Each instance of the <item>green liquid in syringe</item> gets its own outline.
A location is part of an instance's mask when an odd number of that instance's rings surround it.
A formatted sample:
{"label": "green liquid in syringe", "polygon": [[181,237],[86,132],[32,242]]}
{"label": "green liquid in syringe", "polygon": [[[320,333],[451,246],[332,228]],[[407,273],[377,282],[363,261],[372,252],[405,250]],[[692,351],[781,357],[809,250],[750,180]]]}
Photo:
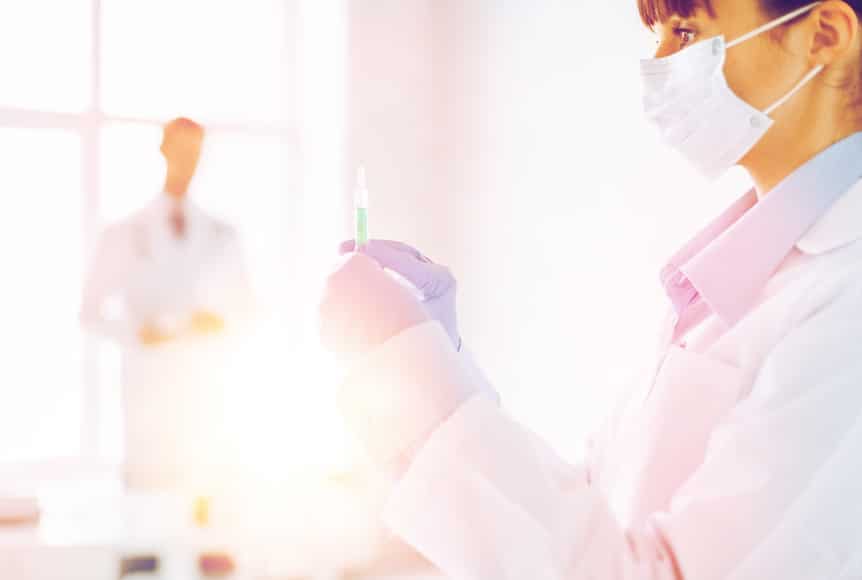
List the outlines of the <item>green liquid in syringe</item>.
{"label": "green liquid in syringe", "polygon": [[367,245],[368,241],[368,212],[366,207],[357,207],[355,210],[356,246],[357,250]]}

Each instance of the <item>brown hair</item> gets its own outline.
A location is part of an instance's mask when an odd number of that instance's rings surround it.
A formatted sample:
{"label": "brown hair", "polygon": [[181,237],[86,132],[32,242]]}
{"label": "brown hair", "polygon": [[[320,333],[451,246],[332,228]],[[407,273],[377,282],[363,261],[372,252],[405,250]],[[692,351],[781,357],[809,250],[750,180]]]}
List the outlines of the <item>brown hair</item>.
{"label": "brown hair", "polygon": [[[688,18],[699,8],[707,10],[710,15],[715,16],[710,0],[637,0],[640,16],[645,25],[650,28],[674,15],[678,15],[683,18]],[[810,3],[813,0],[758,0],[765,13],[771,16],[776,17],[789,13]],[[860,15],[862,15],[862,0],[843,0]]]}
{"label": "brown hair", "polygon": [[[655,25],[675,15],[685,18],[691,17],[698,9],[705,9],[711,17],[716,16],[710,0],[637,0],[640,16],[643,22],[648,28],[653,29]],[[766,15],[776,18],[800,8],[812,2],[812,0],[756,0]],[[853,107],[862,107],[862,83],[856,84],[851,77],[834,88],[851,91],[854,87],[857,93]],[[862,21],[862,0],[844,0],[845,4],[851,6]]]}
{"label": "brown hair", "polygon": [[644,24],[651,29],[657,24],[666,20],[673,15],[678,15],[683,18],[687,18],[693,15],[696,10],[700,8],[707,10],[710,15],[714,17],[714,12],[710,0],[637,0],[640,16]]}

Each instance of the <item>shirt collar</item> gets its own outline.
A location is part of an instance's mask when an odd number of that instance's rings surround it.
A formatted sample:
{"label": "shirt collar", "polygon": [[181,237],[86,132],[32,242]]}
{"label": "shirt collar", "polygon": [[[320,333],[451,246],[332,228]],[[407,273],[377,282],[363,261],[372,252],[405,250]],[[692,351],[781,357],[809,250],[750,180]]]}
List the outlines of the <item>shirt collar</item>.
{"label": "shirt collar", "polygon": [[661,273],[662,282],[678,313],[698,296],[729,326],[740,320],[755,302],[759,293],[795,245],[802,252],[815,254],[825,252],[862,237],[862,184],[852,187],[862,179],[862,131],[844,139],[826,149],[801,166],[759,201],[754,190],[747,192],[674,255]]}
{"label": "shirt collar", "polygon": [[159,235],[175,239],[169,228],[170,224],[169,219],[176,209],[180,208],[185,218],[186,231],[185,238],[189,240],[196,239],[202,229],[205,213],[187,196],[178,202],[165,192],[162,192],[151,201],[147,207],[146,220]]}
{"label": "shirt collar", "polygon": [[160,219],[171,214],[175,209],[179,208],[185,213],[188,218],[192,219],[196,217],[199,211],[198,206],[187,196],[179,200],[174,199],[170,195],[163,191],[150,202],[150,210],[156,219]]}

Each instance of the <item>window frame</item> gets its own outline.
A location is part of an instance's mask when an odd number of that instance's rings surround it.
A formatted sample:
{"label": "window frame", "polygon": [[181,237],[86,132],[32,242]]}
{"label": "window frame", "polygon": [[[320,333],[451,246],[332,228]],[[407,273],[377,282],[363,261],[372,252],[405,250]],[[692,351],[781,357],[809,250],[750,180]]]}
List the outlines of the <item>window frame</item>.
{"label": "window frame", "polygon": [[[102,104],[102,58],[103,0],[90,0],[91,27],[89,97],[89,104],[82,112],[59,112],[21,107],[0,106],[0,128],[55,129],[74,131],[81,140],[81,210],[79,217],[84,237],[85,262],[90,260],[103,224],[100,215],[102,193],[100,180],[101,166],[101,136],[103,128],[118,123],[161,126],[166,120],[146,117],[136,118],[106,114]],[[101,388],[99,381],[98,339],[82,330],[83,363],[80,369],[83,398],[79,456],[72,458],[56,458],[23,462],[0,462],[0,478],[13,481],[36,481],[86,477],[102,477],[116,475],[118,467],[100,453],[101,448],[100,433],[102,413]],[[296,120],[296,83],[297,3],[304,0],[282,0],[285,4],[284,36],[279,57],[287,91],[286,120],[258,123],[205,123],[210,134],[278,137],[287,147],[290,163],[299,163],[301,129]],[[302,192],[301,172],[288,170],[289,188]],[[294,196],[298,205],[302,203],[302,194]],[[81,272],[80,287],[86,272]]]}

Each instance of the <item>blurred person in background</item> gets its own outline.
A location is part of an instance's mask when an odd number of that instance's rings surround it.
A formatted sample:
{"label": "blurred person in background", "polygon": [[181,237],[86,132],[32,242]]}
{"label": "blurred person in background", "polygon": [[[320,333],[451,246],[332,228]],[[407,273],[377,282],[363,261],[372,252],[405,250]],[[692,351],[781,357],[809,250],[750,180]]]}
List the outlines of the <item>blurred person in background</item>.
{"label": "blurred person in background", "polygon": [[232,226],[210,216],[189,199],[189,189],[198,165],[204,140],[204,128],[188,118],[175,118],[164,126],[161,152],[166,162],[164,189],[152,202],[129,217],[104,229],[83,292],[81,322],[87,329],[123,347],[123,397],[125,448],[124,479],[131,490],[202,488],[209,486],[228,456],[222,426],[225,375],[231,358],[231,339],[250,313],[251,293],[238,237]]}

